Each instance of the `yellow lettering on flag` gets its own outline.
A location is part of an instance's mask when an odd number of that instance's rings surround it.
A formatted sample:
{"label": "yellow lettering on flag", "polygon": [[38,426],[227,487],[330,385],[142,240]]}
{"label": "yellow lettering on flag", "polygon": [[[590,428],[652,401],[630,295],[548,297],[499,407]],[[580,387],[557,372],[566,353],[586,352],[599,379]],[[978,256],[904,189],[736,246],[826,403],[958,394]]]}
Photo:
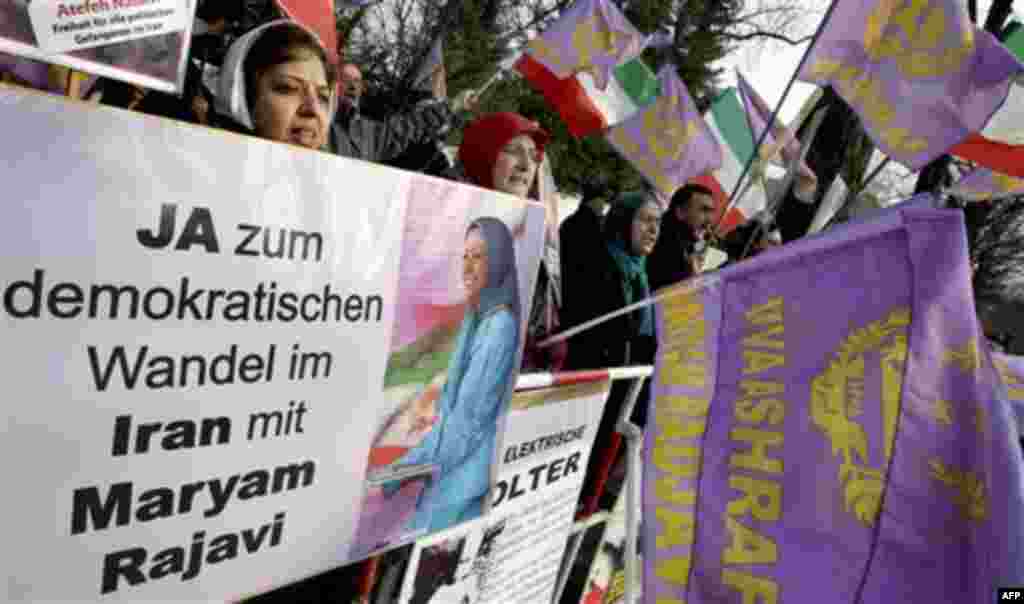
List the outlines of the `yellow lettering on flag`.
{"label": "yellow lettering on flag", "polygon": [[[657,469],[679,478],[693,478],[698,475],[701,457],[701,450],[699,446],[683,445],[677,445],[658,439],[652,452],[652,461]],[[675,462],[681,459],[690,459],[694,462],[683,464]]]}
{"label": "yellow lettering on flag", "polygon": [[656,409],[656,416],[658,423],[663,429],[657,438],[661,441],[697,438],[703,436],[706,424],[704,420],[688,419],[684,419],[680,416],[665,412],[660,409]]}
{"label": "yellow lettering on flag", "polygon": [[743,525],[728,514],[725,518],[727,531],[730,533],[732,540],[729,546],[724,550],[722,560],[723,564],[733,565],[742,564],[775,564],[778,560],[777,545],[773,539]]}
{"label": "yellow lettering on flag", "polygon": [[734,414],[737,420],[752,424],[759,424],[767,420],[769,425],[779,425],[785,418],[785,403],[780,399],[768,398],[759,400],[741,399],[736,401],[735,405]]}
{"label": "yellow lettering on flag", "polygon": [[658,534],[656,538],[656,548],[665,549],[678,546],[688,546],[693,544],[694,538],[694,519],[692,514],[681,512],[667,508],[659,507],[655,510],[656,519],[660,521],[662,530]]}
{"label": "yellow lettering on flag", "polygon": [[963,347],[956,349],[949,350],[943,357],[943,364],[956,364],[964,373],[971,374],[977,372],[981,365],[981,358],[976,338],[971,338]]}
{"label": "yellow lettering on flag", "polygon": [[704,388],[706,384],[706,366],[702,363],[691,363],[684,360],[678,351],[662,353],[663,364],[661,373],[663,377],[662,380],[664,384],[674,386],[687,386],[693,388]]}
{"label": "yellow lettering on flag", "polygon": [[603,54],[608,55],[614,54],[617,49],[617,42],[624,34],[606,29],[601,21],[595,16],[579,21],[571,37],[574,50],[579,56],[580,68],[586,68],[591,67],[595,56]]}
{"label": "yellow lettering on flag", "polygon": [[762,348],[768,348],[781,350],[784,349],[784,326],[780,323],[766,330],[752,334],[743,339],[743,345]]}
{"label": "yellow lettering on flag", "polygon": [[755,305],[745,313],[745,317],[748,322],[755,325],[770,325],[784,322],[784,312],[783,297],[771,297],[766,303]]}
{"label": "yellow lettering on flag", "polygon": [[774,396],[783,394],[784,390],[784,386],[781,382],[744,379],[740,383],[740,387],[743,392],[743,398],[758,398],[768,396]]}
{"label": "yellow lettering on flag", "polygon": [[936,422],[950,426],[953,424],[952,411],[952,404],[948,401],[939,399],[933,402],[931,410],[931,415]]}
{"label": "yellow lettering on flag", "polygon": [[566,68],[561,59],[561,52],[555,48],[542,38],[538,36],[532,40],[527,44],[529,52],[538,60],[547,63],[557,71],[560,70],[564,71]]}
{"label": "yellow lettering on flag", "polygon": [[676,505],[695,505],[696,501],[696,493],[692,490],[684,490],[679,488],[677,479],[671,476],[667,476],[655,480],[655,497],[665,503]]}
{"label": "yellow lettering on flag", "polygon": [[722,580],[724,584],[735,589],[743,594],[742,604],[778,604],[778,585],[772,580],[733,570],[725,569],[722,573]]}
{"label": "yellow lettering on flag", "polygon": [[748,375],[760,373],[776,367],[780,367],[785,365],[785,358],[783,354],[770,353],[756,350],[744,349],[742,353],[744,361],[743,374]]}
{"label": "yellow lettering on flag", "polygon": [[780,517],[782,492],[781,485],[775,481],[761,480],[748,476],[738,475],[729,475],[729,487],[743,493],[744,498],[730,501],[727,506],[727,513],[732,516],[738,517],[750,512],[753,518],[763,522],[771,522],[778,521]]}
{"label": "yellow lettering on flag", "polygon": [[657,397],[655,403],[655,407],[660,411],[675,413],[698,418],[707,416],[710,405],[710,400],[705,398],[701,398],[677,395],[662,394]]}
{"label": "yellow lettering on flag", "polygon": [[730,456],[730,467],[758,471],[780,475],[783,471],[783,460],[771,459],[767,456],[767,448],[783,445],[783,433],[765,431],[744,427],[738,427],[730,430],[730,440],[747,443],[751,445],[749,452],[745,453],[735,453]]}
{"label": "yellow lettering on flag", "polygon": [[676,585],[684,587],[687,585],[690,569],[691,561],[689,556],[677,556],[663,560],[656,565],[655,571],[655,575],[659,578]]}

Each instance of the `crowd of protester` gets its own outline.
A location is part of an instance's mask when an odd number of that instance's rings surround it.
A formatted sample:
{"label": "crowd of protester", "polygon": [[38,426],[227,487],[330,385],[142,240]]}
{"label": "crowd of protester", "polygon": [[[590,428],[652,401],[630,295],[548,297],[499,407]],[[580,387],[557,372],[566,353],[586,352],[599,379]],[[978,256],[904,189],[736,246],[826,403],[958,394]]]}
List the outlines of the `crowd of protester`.
{"label": "crowd of protester", "polygon": [[[532,199],[538,198],[538,171],[550,136],[535,122],[513,112],[475,116],[476,95],[469,90],[449,100],[443,92],[414,104],[410,110],[381,119],[368,116],[362,103],[366,88],[359,65],[336,61],[314,33],[267,8],[247,14],[234,3],[207,2],[201,5],[182,97],[39,63],[43,76],[26,75],[24,62],[0,57],[0,81],[41,88],[88,101],[227,130],[371,162],[394,162],[416,146],[436,147],[453,130],[462,133],[455,163],[441,157],[421,170],[482,187]],[[579,208],[562,222],[542,263],[529,320],[524,370],[537,371],[597,369],[654,363],[657,344],[651,305],[607,321],[553,348],[539,348],[536,343],[553,332],[574,327],[649,297],[656,291],[701,274],[717,216],[712,191],[694,183],[679,188],[665,209],[649,191],[623,191],[597,173],[584,181]],[[714,243],[735,262],[781,243],[771,223],[757,218],[733,230],[730,236]],[[591,455],[583,498],[593,497],[619,452],[614,447]],[[616,383],[597,437],[599,443],[610,441],[628,386]],[[818,186],[813,174],[801,173],[795,187],[799,199],[812,200]],[[643,427],[647,408],[643,392],[631,418]],[[594,502],[581,501],[581,512],[593,512]]]}

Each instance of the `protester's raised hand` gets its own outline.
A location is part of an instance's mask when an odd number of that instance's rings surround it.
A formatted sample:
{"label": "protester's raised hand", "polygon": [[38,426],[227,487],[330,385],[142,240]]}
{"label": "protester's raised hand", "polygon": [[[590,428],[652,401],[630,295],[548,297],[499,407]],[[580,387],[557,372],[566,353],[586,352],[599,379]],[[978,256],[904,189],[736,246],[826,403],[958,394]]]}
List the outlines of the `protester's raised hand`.
{"label": "protester's raised hand", "polygon": [[459,93],[452,102],[452,110],[456,113],[466,111],[471,112],[476,110],[479,101],[476,90],[468,89]]}
{"label": "protester's raised hand", "polygon": [[431,87],[434,97],[442,100],[448,98],[447,83],[447,78],[444,69],[436,69],[432,75],[431,80]]}

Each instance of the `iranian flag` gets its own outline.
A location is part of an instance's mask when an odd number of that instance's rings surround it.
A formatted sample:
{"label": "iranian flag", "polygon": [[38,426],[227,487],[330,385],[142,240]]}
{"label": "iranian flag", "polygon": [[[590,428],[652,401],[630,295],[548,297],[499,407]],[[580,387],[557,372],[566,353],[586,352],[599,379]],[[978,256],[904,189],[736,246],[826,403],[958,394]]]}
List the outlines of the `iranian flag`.
{"label": "iranian flag", "polygon": [[[755,139],[739,93],[736,88],[729,88],[715,100],[705,115],[705,119],[712,132],[719,142],[722,150],[722,166],[713,174],[719,188],[727,196],[733,192],[747,162],[754,152]],[[744,222],[766,206],[767,201],[764,189],[755,183],[745,188],[745,192],[729,211],[722,222],[719,231],[724,234]]]}
{"label": "iranian flag", "polygon": [[[963,141],[950,149],[949,153],[971,161],[997,172],[1019,178],[1024,178],[1024,82],[1019,74],[1017,82],[1010,87],[1009,93],[1002,107],[996,112],[982,131],[969,136]],[[1024,62],[1024,26],[1018,21],[1013,21],[1008,28],[1008,33],[1003,43],[1020,61]]]}
{"label": "iranian flag", "polygon": [[601,91],[590,72],[583,72],[561,79],[526,52],[516,63],[514,67],[546,100],[559,114],[573,136],[579,138],[601,132],[625,120],[639,110],[652,102],[660,93],[659,82],[655,75],[638,56],[613,68],[607,86]]}

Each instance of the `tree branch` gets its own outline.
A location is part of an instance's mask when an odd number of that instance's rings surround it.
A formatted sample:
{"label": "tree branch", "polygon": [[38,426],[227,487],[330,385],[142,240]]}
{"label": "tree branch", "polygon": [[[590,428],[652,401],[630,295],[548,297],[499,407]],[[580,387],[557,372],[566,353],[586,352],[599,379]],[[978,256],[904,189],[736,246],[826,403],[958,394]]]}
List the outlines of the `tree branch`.
{"label": "tree branch", "polygon": [[743,34],[726,32],[721,32],[722,36],[731,41],[745,41],[754,39],[765,38],[783,42],[795,46],[811,40],[814,35],[808,35],[795,39],[785,35],[772,32],[762,31],[755,31]]}

